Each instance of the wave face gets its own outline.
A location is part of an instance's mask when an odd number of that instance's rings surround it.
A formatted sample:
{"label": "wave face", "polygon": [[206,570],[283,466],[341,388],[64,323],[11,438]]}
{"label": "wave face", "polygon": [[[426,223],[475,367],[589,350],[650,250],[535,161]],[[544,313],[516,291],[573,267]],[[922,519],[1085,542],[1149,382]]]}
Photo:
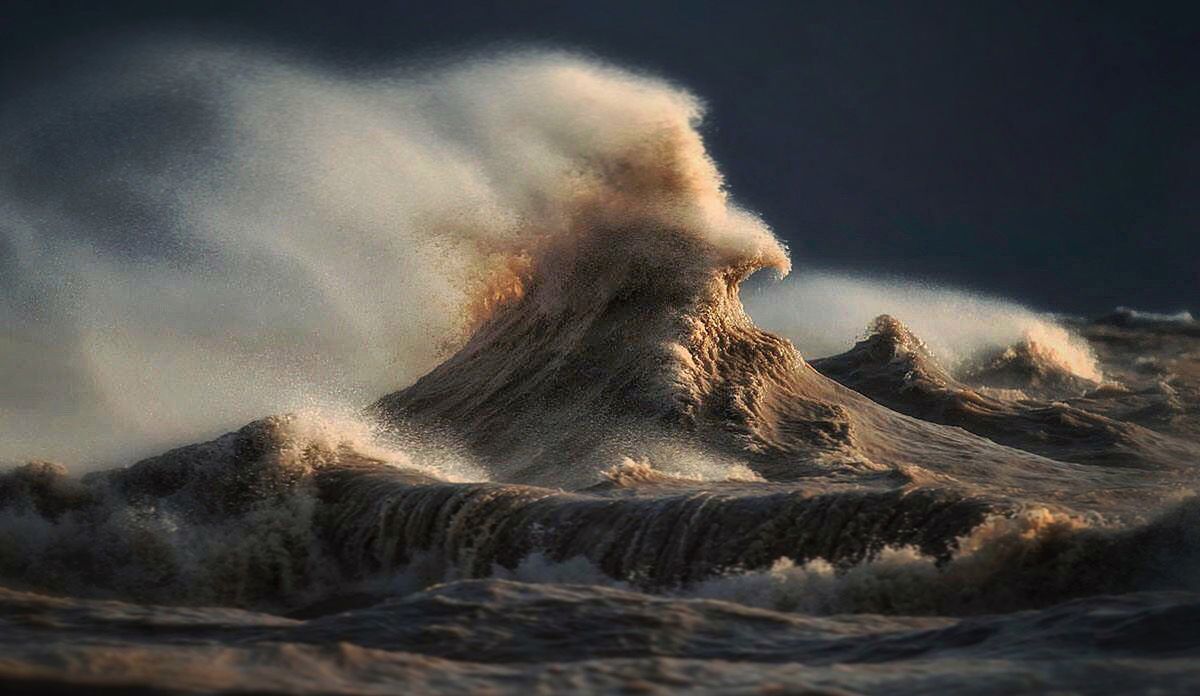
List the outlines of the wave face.
{"label": "wave face", "polygon": [[[25,462],[0,474],[0,680],[18,690],[337,692],[693,689],[721,693],[775,685],[862,692],[1063,690],[1191,692],[1200,683],[1193,623],[1200,605],[1200,507],[1191,489],[1200,443],[1200,343],[1175,320],[1075,322],[960,293],[804,272],[742,300],[742,284],[759,271],[788,274],[789,254],[760,219],[733,204],[700,136],[701,102],[670,83],[556,53],[505,53],[356,78],[244,49],[153,44],[4,111],[4,139],[15,154],[0,167],[5,340],[16,360],[6,362],[0,457]],[[35,161],[64,164],[62,176],[36,175]],[[82,478],[44,457],[83,464]],[[143,456],[187,437],[202,442]],[[824,357],[808,362],[789,338]]]}

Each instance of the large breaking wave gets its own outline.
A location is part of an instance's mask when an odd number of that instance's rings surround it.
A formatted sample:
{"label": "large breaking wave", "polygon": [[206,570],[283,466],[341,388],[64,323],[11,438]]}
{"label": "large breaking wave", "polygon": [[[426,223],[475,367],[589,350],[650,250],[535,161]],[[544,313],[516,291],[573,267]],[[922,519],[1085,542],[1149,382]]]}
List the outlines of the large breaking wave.
{"label": "large breaking wave", "polygon": [[498,55],[354,78],[259,51],[153,44],[120,55],[47,93],[7,99],[2,117],[5,161],[0,170],[4,351],[0,460],[44,456],[87,464],[115,462],[288,408],[360,404],[423,373],[473,328],[495,302],[519,291],[529,258],[548,243],[565,244],[588,219],[610,226],[662,223],[706,234],[708,250],[786,267],[787,259],[760,221],[728,205],[721,181],[694,128],[702,113],[700,101],[669,84],[564,55],[536,53]]}

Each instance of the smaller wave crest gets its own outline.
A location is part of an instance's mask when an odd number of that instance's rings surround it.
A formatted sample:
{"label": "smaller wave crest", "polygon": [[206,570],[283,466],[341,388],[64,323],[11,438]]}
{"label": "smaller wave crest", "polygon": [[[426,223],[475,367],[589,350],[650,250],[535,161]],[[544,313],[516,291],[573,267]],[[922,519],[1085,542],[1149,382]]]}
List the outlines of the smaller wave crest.
{"label": "smaller wave crest", "polygon": [[687,453],[693,456],[676,457],[661,463],[652,462],[649,458],[633,459],[625,456],[620,463],[601,473],[607,482],[619,486],[635,486],[658,482],[764,482],[763,478],[743,463],[724,461],[699,453]]}
{"label": "smaller wave crest", "polygon": [[925,342],[930,353],[951,372],[957,374],[980,357],[1020,345],[1035,345],[1044,358],[1071,374],[1096,383],[1104,379],[1098,361],[1085,340],[1048,316],[1003,299],[896,278],[879,278],[809,269],[793,274],[786,282],[762,288],[746,297],[746,308],[762,327],[785,335],[808,357],[830,356],[846,351],[881,314],[895,317]]}
{"label": "smaller wave crest", "polygon": [[1200,587],[1200,559],[1193,545],[1179,544],[1180,537],[1194,533],[1200,511],[1200,500],[1192,497],[1143,527],[1119,528],[1095,516],[1082,516],[1035,507],[1011,516],[994,515],[956,542],[957,550],[950,559],[936,559],[911,546],[891,546],[857,565],[842,569],[821,558],[801,563],[782,557],[767,569],[710,578],[687,589],[687,596],[732,601],[766,608],[815,614],[868,613],[922,615],[962,615],[1012,611],[1042,607],[1078,597],[1150,589],[1180,589],[1194,591]]}
{"label": "smaller wave crest", "polygon": [[1126,316],[1135,321],[1190,324],[1197,322],[1190,311],[1184,310],[1173,313],[1164,313],[1141,311],[1125,307],[1116,307],[1115,314]]}
{"label": "smaller wave crest", "polygon": [[339,584],[336,566],[327,556],[321,538],[322,512],[314,480],[317,471],[365,465],[386,466],[414,480],[434,482],[484,478],[483,471],[448,450],[428,446],[421,457],[397,448],[397,434],[383,432],[374,424],[343,414],[312,411],[263,419],[210,442],[184,447],[124,468],[72,479],[64,466],[37,461],[0,474],[0,577],[8,585],[85,596],[104,596],[162,603],[277,607],[323,595]]}

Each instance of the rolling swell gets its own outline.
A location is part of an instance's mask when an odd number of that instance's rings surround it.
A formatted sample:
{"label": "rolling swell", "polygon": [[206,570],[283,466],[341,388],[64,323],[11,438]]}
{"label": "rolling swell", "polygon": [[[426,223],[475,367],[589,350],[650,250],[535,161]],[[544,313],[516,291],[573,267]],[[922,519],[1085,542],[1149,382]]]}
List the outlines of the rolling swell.
{"label": "rolling swell", "polygon": [[881,490],[848,489],[813,494],[768,484],[732,483],[729,488],[639,491],[626,489],[568,492],[515,484],[446,482],[410,463],[357,451],[351,442],[302,439],[289,419],[269,419],[217,440],[78,483],[59,470],[30,467],[8,474],[3,481],[5,583],[43,591],[181,604],[218,604],[284,611],[335,601],[335,597],[367,591],[367,596],[401,577],[414,589],[442,581],[519,573],[535,558],[552,565],[587,562],[596,579],[661,592],[732,598],[819,613],[856,612],[966,614],[1044,606],[1075,597],[1142,589],[1194,589],[1200,565],[1194,534],[1200,527],[1200,508],[1191,500],[1144,525],[1119,527],[1044,509],[1014,509],[1002,503],[929,488]]}
{"label": "rolling swell", "polygon": [[911,546],[930,556],[948,558],[956,542],[996,508],[986,502],[938,491],[850,491],[812,496],[798,491],[721,493],[702,491],[661,492],[653,497],[621,497],[555,492],[543,488],[498,484],[412,486],[383,469],[370,473],[335,470],[321,476],[326,480],[322,496],[328,506],[330,544],[349,573],[360,576],[395,570],[434,554],[443,565],[442,577],[487,577],[499,566],[515,569],[525,557],[536,553],[555,563],[585,557],[604,575],[651,589],[672,588],[719,574],[765,568],[782,558],[803,562],[819,557],[844,568],[859,563],[889,546]]}
{"label": "rolling swell", "polygon": [[0,479],[0,510],[5,515],[3,569],[6,581],[21,586],[88,596],[112,596],[141,601],[281,607],[314,601],[380,575],[403,573],[419,562],[428,583],[459,577],[486,577],[537,553],[554,562],[585,557],[607,576],[651,588],[675,587],[717,574],[766,567],[782,557],[803,561],[819,557],[843,565],[858,563],[888,546],[911,545],[932,556],[948,557],[955,541],[994,509],[986,502],[935,491],[850,491],[813,496],[799,491],[666,491],[654,496],[557,491],[513,484],[449,484],[432,473],[357,451],[348,443],[299,439],[294,419],[267,419],[207,444],[185,448],[125,469],[73,481],[63,469],[29,465]]}
{"label": "rolling swell", "polygon": [[931,489],[872,491],[854,490],[807,495],[798,491],[668,492],[618,498],[500,484],[412,485],[384,468],[373,472],[334,470],[324,473],[322,498],[329,504],[329,543],[348,578],[363,577],[416,568],[430,581],[503,575],[536,557],[533,580],[539,565],[587,561],[594,580],[603,576],[648,591],[737,599],[747,603],[819,613],[864,612],[958,615],[1042,607],[1076,597],[1154,589],[1195,589],[1200,581],[1200,551],[1193,539],[1200,526],[1200,504],[1193,498],[1140,525],[1124,526],[1040,508],[1013,509],[997,502]]}

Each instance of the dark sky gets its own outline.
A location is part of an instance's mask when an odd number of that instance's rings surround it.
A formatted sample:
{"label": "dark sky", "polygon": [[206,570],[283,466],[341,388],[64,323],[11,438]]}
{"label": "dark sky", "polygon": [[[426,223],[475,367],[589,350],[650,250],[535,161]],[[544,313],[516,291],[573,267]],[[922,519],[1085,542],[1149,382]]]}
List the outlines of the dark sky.
{"label": "dark sky", "polygon": [[0,0],[0,99],[88,58],[95,40],[165,30],[263,40],[347,67],[503,42],[534,43],[583,51],[666,76],[694,90],[711,105],[707,139],[738,200],[760,213],[789,244],[798,263],[918,276],[1022,299],[1045,309],[1095,312],[1120,304],[1155,310],[1200,309],[1200,11],[1196,3],[1000,2],[807,3],[803,2],[531,2],[237,1],[69,2]]}

